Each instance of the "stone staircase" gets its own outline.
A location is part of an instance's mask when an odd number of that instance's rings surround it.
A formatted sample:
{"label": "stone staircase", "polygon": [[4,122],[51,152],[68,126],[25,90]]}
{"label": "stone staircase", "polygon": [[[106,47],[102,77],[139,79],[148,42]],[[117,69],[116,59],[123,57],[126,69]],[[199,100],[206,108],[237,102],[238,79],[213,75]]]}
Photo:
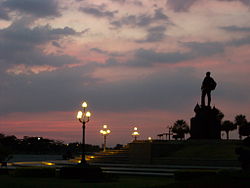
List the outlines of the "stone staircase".
{"label": "stone staircase", "polygon": [[127,164],[129,163],[128,150],[128,148],[121,148],[123,149],[115,150],[108,150],[105,152],[97,152],[92,155],[88,155],[87,158],[88,162],[91,163],[104,163]]}
{"label": "stone staircase", "polygon": [[212,159],[206,158],[208,159],[201,158],[203,159],[197,158],[187,158],[161,157],[156,157],[152,159],[152,164],[171,165],[179,165],[186,166],[190,165],[197,166],[203,166],[222,167],[240,167],[240,164],[238,160],[234,160],[218,159]]}

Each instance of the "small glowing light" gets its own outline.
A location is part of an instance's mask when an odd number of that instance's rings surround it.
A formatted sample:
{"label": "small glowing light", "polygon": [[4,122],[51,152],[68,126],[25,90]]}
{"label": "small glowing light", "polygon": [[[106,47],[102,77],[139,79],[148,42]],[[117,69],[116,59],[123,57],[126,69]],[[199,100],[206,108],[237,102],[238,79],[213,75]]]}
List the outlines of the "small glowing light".
{"label": "small glowing light", "polygon": [[136,131],[131,134],[134,136],[138,136],[140,134]]}
{"label": "small glowing light", "polygon": [[111,131],[108,129],[107,128],[108,126],[107,125],[103,125],[103,130],[100,131],[100,133],[104,135],[108,135]]}
{"label": "small glowing light", "polygon": [[87,113],[86,111],[86,117],[90,117],[91,115],[92,114],[88,111]]}
{"label": "small glowing light", "polygon": [[81,111],[78,111],[77,115],[77,119],[81,119],[83,114]]}
{"label": "small glowing light", "polygon": [[36,139],[40,140],[42,138],[39,137]]}
{"label": "small glowing light", "polygon": [[136,127],[134,127],[134,132],[131,134],[134,136],[138,136],[139,134],[138,130],[137,132],[138,128]]}
{"label": "small glowing light", "polygon": [[90,156],[91,159],[94,159],[96,157],[94,156]]}
{"label": "small glowing light", "polygon": [[42,164],[50,166],[55,165],[55,163],[46,162],[42,162]]}
{"label": "small glowing light", "polygon": [[148,137],[148,140],[152,140],[152,138],[150,137]]}
{"label": "small glowing light", "polygon": [[86,104],[88,103],[84,101],[82,104],[82,107],[85,108],[89,105]]}

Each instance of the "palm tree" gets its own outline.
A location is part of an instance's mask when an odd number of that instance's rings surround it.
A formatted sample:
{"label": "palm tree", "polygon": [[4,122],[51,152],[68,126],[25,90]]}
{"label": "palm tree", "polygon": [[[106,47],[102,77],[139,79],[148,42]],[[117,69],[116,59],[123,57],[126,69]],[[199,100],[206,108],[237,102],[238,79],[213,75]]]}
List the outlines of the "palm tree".
{"label": "palm tree", "polygon": [[239,132],[239,137],[241,141],[243,134],[244,130],[245,129],[241,127],[243,127],[247,124],[247,120],[245,115],[239,114],[240,115],[236,115],[234,122],[235,122],[236,126],[240,127],[238,128]]}
{"label": "palm tree", "polygon": [[237,129],[237,125],[232,122],[228,120],[227,120],[223,121],[223,122],[221,126],[221,130],[226,132],[226,135],[228,141],[229,139],[229,132],[233,130]]}
{"label": "palm tree", "polygon": [[184,137],[185,139],[185,134],[189,133],[189,127],[187,123],[183,120],[177,120],[174,124],[172,130],[172,132],[177,134],[178,138],[180,138],[182,140]]}
{"label": "palm tree", "polygon": [[249,136],[250,134],[250,122],[247,122],[247,123],[240,127],[239,130],[242,136]]}

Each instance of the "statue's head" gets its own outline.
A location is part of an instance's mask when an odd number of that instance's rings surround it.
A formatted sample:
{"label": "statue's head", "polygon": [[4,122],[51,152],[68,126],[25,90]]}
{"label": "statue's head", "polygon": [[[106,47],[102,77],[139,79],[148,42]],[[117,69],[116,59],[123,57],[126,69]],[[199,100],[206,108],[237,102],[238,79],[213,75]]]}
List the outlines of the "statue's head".
{"label": "statue's head", "polygon": [[208,76],[209,77],[211,73],[210,72],[206,72],[206,76]]}

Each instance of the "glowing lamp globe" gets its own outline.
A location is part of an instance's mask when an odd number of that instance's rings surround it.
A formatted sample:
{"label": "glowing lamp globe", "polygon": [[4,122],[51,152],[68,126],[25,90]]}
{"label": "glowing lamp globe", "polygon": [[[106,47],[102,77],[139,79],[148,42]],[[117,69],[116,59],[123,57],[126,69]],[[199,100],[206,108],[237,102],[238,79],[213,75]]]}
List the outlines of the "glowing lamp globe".
{"label": "glowing lamp globe", "polygon": [[81,111],[78,111],[77,115],[77,119],[81,119],[83,114]]}
{"label": "glowing lamp globe", "polygon": [[86,111],[86,117],[88,117],[88,119],[91,115],[92,114],[88,111],[87,113]]}
{"label": "glowing lamp globe", "polygon": [[83,108],[86,108],[88,106],[87,103],[88,102],[83,102],[82,105]]}

